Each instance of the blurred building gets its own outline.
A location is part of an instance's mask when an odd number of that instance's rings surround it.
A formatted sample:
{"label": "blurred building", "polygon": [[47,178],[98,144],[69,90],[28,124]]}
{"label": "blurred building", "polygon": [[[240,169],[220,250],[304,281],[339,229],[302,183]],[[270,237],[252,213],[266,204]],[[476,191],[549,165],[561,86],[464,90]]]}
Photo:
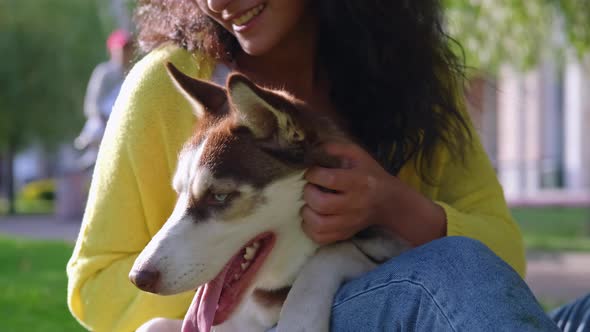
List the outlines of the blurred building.
{"label": "blurred building", "polygon": [[590,56],[583,60],[567,55],[564,60],[556,58],[544,60],[536,67],[526,72],[521,72],[509,66],[502,66],[496,78],[482,77],[473,80],[469,97],[471,112],[485,147],[492,160],[509,201],[515,202],[531,200],[559,201],[566,205],[590,205]]}

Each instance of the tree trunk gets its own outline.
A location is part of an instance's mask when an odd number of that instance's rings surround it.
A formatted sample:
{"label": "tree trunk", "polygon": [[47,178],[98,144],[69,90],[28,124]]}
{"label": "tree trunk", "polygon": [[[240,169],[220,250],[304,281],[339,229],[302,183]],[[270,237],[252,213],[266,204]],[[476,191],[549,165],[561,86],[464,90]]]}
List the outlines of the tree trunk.
{"label": "tree trunk", "polygon": [[[1,150],[3,151],[0,151],[0,199],[4,198],[6,194],[5,189],[5,176],[6,178],[5,171],[5,151]],[[4,212],[5,211],[1,211],[0,213]]]}
{"label": "tree trunk", "polygon": [[113,16],[115,18],[117,27],[124,29],[128,31],[132,31],[133,25],[131,18],[129,14],[128,1],[124,0],[111,0],[111,5],[110,9]]}
{"label": "tree trunk", "polygon": [[14,183],[14,159],[15,149],[13,143],[9,142],[6,155],[6,180],[8,204],[8,214],[12,215],[16,214]]}

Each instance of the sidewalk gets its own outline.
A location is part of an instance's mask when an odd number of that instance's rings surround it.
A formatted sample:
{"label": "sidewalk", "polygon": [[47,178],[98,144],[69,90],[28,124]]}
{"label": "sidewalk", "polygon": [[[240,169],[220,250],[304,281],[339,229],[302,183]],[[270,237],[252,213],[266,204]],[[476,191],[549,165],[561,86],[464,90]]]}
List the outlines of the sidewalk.
{"label": "sidewalk", "polygon": [[527,254],[527,275],[526,280],[536,297],[541,301],[550,301],[551,304],[558,304],[570,301],[582,295],[590,292],[590,253],[554,252],[531,252]]}
{"label": "sidewalk", "polygon": [[20,216],[0,217],[0,234],[7,235],[14,235],[36,239],[63,240],[74,243],[76,239],[80,228],[80,220],[60,220],[52,216],[38,215],[26,215]]}
{"label": "sidewalk", "polygon": [[[527,254],[527,283],[540,301],[555,304],[563,303],[574,299],[582,295],[590,292],[590,253],[581,253],[559,252],[553,253],[531,252]],[[19,216],[17,217],[0,217],[0,234],[6,234],[38,239],[64,240],[73,243],[77,236],[81,223],[77,220],[69,221],[59,220],[50,216]]]}

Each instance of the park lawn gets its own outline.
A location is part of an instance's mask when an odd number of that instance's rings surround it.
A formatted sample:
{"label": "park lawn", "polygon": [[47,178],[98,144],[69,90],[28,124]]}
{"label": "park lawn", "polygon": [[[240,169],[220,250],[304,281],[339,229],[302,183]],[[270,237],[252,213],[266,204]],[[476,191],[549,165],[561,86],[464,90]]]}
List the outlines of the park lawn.
{"label": "park lawn", "polygon": [[73,249],[73,245],[60,242],[15,239],[2,236],[0,242],[0,331],[5,332],[40,331],[53,332],[84,331],[72,317],[67,309],[66,298],[67,281],[65,271],[65,267]]}
{"label": "park lawn", "polygon": [[590,208],[577,208],[543,207],[541,208],[513,208],[512,213],[520,227],[524,237],[526,248],[530,250],[563,251],[590,251]]}

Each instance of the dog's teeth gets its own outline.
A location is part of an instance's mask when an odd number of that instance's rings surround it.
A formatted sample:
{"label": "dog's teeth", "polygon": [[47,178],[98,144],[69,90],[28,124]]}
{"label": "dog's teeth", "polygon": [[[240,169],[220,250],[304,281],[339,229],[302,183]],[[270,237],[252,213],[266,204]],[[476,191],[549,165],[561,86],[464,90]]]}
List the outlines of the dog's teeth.
{"label": "dog's teeth", "polygon": [[243,270],[245,270],[250,264],[250,262],[245,262],[241,264],[242,271]]}
{"label": "dog's teeth", "polygon": [[237,281],[238,279],[239,281],[240,276],[237,274],[235,274],[233,278],[233,279]]}
{"label": "dog's teeth", "polygon": [[247,260],[252,260],[254,257],[256,253],[257,249],[252,247],[246,247],[246,251],[243,257]]}
{"label": "dog's teeth", "polygon": [[252,260],[255,256],[260,246],[260,244],[259,242],[255,242],[249,246],[245,248],[245,252],[243,256],[243,258],[247,261],[248,261]]}

